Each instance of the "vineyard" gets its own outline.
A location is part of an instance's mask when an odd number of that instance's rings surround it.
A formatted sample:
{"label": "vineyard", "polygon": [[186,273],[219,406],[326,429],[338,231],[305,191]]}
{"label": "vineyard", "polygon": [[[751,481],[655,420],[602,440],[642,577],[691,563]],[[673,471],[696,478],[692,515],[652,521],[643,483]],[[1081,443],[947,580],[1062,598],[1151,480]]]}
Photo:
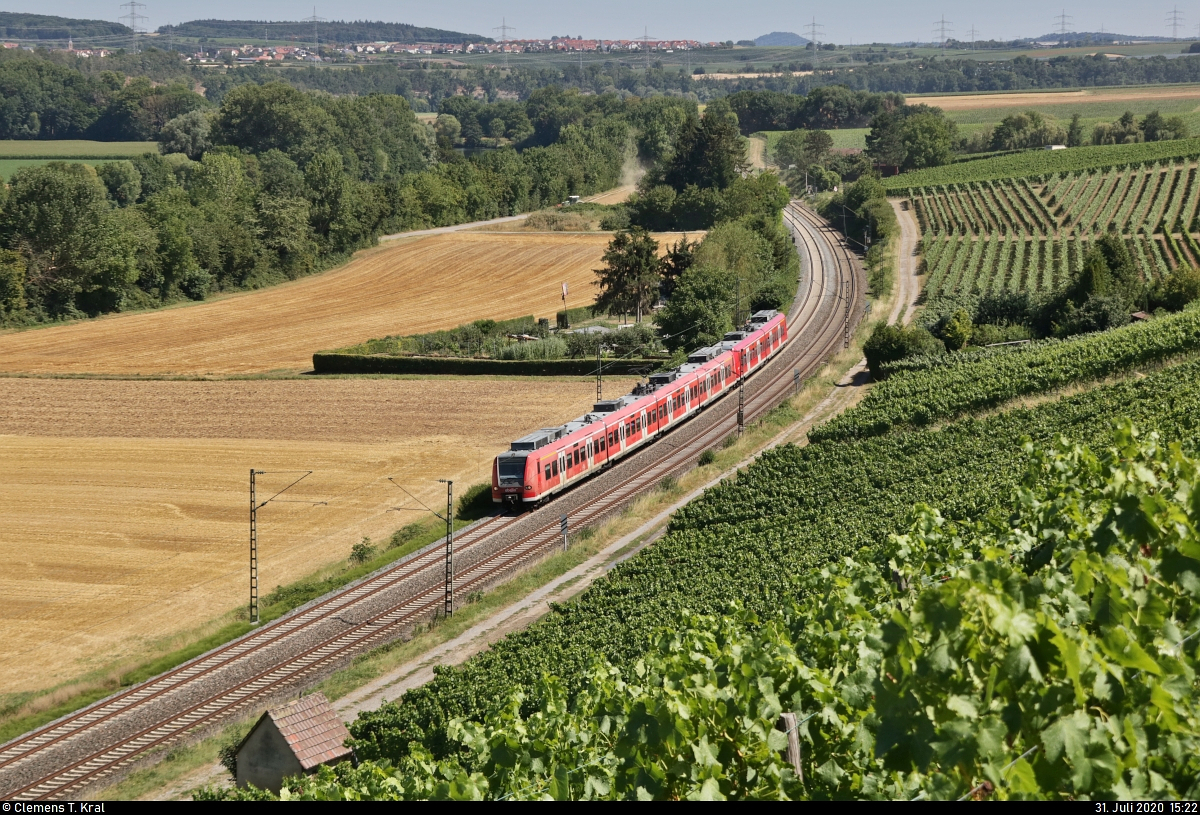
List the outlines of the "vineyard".
{"label": "vineyard", "polygon": [[1143,278],[1152,283],[1179,267],[1200,267],[1200,165],[1189,159],[1055,174],[1047,178],[1020,178],[915,188],[909,192],[922,229],[928,298],[961,294],[996,295],[1008,292],[1042,292],[1059,288],[1082,268],[1083,258],[1094,238],[1113,230],[1123,236]]}
{"label": "vineyard", "polygon": [[922,426],[998,405],[1020,397],[1103,378],[1200,350],[1200,310],[1194,309],[1147,322],[1063,341],[1049,340],[1032,346],[999,348],[903,361],[894,375],[875,385],[861,403],[808,433],[811,442],[822,442],[883,434],[899,426]]}
{"label": "vineyard", "polygon": [[1138,163],[1200,157],[1200,138],[1119,145],[1088,146],[1062,150],[1034,150],[928,168],[909,172],[883,179],[884,187],[894,194],[918,187],[1018,178],[1028,178],[1093,169],[1126,166]]}
{"label": "vineyard", "polygon": [[678,624],[687,612],[720,615],[735,598],[759,614],[772,611],[803,591],[804,577],[838,556],[877,551],[889,534],[901,531],[915,502],[937,505],[948,518],[965,520],[1007,515],[1003,508],[1026,469],[1021,437],[1048,443],[1062,434],[1090,443],[1109,439],[1111,421],[1125,415],[1145,429],[1159,429],[1170,439],[1189,437],[1200,414],[1200,363],[1171,367],[1142,379],[1107,386],[1051,404],[953,424],[937,432],[923,431],[802,448],[784,446],[766,454],[753,465],[678,511],[664,539],[621,566],[571,604],[555,608],[549,617],[467,662],[462,669],[442,672],[429,684],[361,718],[352,727],[359,758],[383,759],[404,756],[414,740],[441,756],[455,748],[449,722],[456,716],[480,717],[506,701],[514,690],[526,692],[526,709],[539,705],[538,686],[546,671],[557,675],[571,694],[585,688],[593,659],[604,658],[616,665],[632,666],[652,645],[649,638],[658,627]]}

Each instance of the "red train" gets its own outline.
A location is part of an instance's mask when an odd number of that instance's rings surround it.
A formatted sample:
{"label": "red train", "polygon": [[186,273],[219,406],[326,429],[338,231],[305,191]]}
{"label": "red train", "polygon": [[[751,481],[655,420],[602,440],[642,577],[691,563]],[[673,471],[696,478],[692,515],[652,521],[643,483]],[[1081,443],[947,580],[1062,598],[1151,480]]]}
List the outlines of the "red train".
{"label": "red train", "polygon": [[495,503],[536,504],[599,471],[687,419],[763,365],[787,340],[787,324],[785,316],[775,311],[764,311],[753,314],[744,330],[727,333],[720,343],[693,352],[681,367],[653,375],[628,395],[595,403],[592,411],[560,427],[544,428],[512,442],[509,450],[497,456],[492,469],[492,496]]}

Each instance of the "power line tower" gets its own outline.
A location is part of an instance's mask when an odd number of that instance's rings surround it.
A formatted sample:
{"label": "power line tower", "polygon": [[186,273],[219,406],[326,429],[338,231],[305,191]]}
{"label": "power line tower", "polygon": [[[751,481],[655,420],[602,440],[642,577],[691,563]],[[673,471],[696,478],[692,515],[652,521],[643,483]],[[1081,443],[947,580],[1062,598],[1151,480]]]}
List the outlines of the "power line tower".
{"label": "power line tower", "polygon": [[129,0],[131,1],[121,5],[122,9],[129,9],[129,13],[119,18],[119,21],[123,22],[128,21],[125,25],[132,30],[134,39],[133,42],[135,52],[140,50],[140,39],[139,35],[145,33],[145,28],[143,24],[149,18],[138,11],[146,8],[145,4],[140,3],[135,0]]}
{"label": "power line tower", "polygon": [[649,44],[652,40],[648,35],[648,27],[644,27],[644,35],[636,39],[642,43],[642,48],[644,59],[644,68],[647,73],[650,67],[649,60],[650,51]]}
{"label": "power line tower", "polygon": [[816,23],[814,15],[811,22],[804,26],[809,40],[813,44],[814,52],[814,66],[819,60],[819,39],[823,33],[823,26]]}
{"label": "power line tower", "polygon": [[973,52],[975,49],[975,40],[978,33],[972,23],[972,25],[969,34],[971,38],[971,48]]}
{"label": "power line tower", "polygon": [[1172,39],[1177,41],[1179,28],[1183,26],[1183,14],[1176,5],[1168,15],[1166,21],[1167,26],[1172,29]]}
{"label": "power line tower", "polygon": [[1060,36],[1060,42],[1065,40],[1068,25],[1072,22],[1073,17],[1065,14],[1065,7],[1061,14],[1055,17],[1056,22]]}
{"label": "power line tower", "polygon": [[504,56],[505,69],[509,68],[507,42],[508,40],[507,36],[508,32],[517,30],[515,28],[506,26],[506,19],[502,16],[502,25],[499,27],[494,27],[493,30],[501,32],[501,38],[502,52]]}
{"label": "power line tower", "polygon": [[952,21],[946,21],[943,14],[940,21],[936,22],[933,32],[940,42],[940,46],[944,51],[948,38],[948,34],[953,34],[953,29],[949,27],[952,25]]}
{"label": "power line tower", "polygon": [[308,18],[304,18],[301,22],[310,22],[313,24],[314,38],[314,52],[319,60],[320,55],[319,44],[319,38],[318,23],[326,20],[325,18],[317,16],[315,6],[313,8],[313,15]]}

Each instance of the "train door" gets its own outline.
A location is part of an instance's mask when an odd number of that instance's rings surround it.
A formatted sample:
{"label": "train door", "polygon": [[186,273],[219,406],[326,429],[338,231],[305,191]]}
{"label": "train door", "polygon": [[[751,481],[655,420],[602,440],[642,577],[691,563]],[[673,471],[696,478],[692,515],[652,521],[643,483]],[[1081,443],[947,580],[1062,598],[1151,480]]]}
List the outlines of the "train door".
{"label": "train door", "polygon": [[589,438],[586,443],[586,465],[589,470],[594,464],[594,439]]}

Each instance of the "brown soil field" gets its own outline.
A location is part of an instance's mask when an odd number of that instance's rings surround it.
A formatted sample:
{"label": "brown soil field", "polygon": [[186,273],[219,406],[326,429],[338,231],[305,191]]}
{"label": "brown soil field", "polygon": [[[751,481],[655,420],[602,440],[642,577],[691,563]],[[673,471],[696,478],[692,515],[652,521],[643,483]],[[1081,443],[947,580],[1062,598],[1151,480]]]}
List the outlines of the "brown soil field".
{"label": "brown soil field", "polygon": [[[260,501],[310,469],[314,472],[285,497],[326,504],[274,503],[259,512],[261,593],[344,559],[364,534],[380,541],[421,514],[387,510],[413,503],[386,480],[391,475],[429,506],[438,506],[445,493],[437,478],[452,478],[460,490],[488,479],[492,457],[525,432],[579,415],[594,399],[594,383],[584,379],[141,381],[5,378],[0,379],[0,560],[0,635],[7,645],[0,654],[0,694],[47,688],[88,672],[137,663],[179,643],[178,638],[246,602],[248,472],[251,466],[269,473],[258,478]],[[629,388],[629,380],[605,383],[615,393]]]}
{"label": "brown soil field", "polygon": [[1138,101],[1196,99],[1200,104],[1200,85],[1163,87],[1143,86],[1127,89],[1110,89],[1057,92],[1043,92],[941,96],[912,96],[913,102],[938,107],[946,111],[1020,107],[1032,105],[1042,105]]}
{"label": "brown soil field", "polygon": [[498,319],[532,314],[552,317],[561,306],[561,283],[568,283],[578,306],[593,290],[594,273],[610,236],[603,234],[546,234],[511,236],[468,231],[398,240],[360,253],[342,267],[290,283],[183,307],[121,315],[34,330],[0,332],[0,372],[142,375],[175,374],[240,374],[282,370],[310,370],[312,352],[358,343],[368,338],[449,328],[479,317]]}

